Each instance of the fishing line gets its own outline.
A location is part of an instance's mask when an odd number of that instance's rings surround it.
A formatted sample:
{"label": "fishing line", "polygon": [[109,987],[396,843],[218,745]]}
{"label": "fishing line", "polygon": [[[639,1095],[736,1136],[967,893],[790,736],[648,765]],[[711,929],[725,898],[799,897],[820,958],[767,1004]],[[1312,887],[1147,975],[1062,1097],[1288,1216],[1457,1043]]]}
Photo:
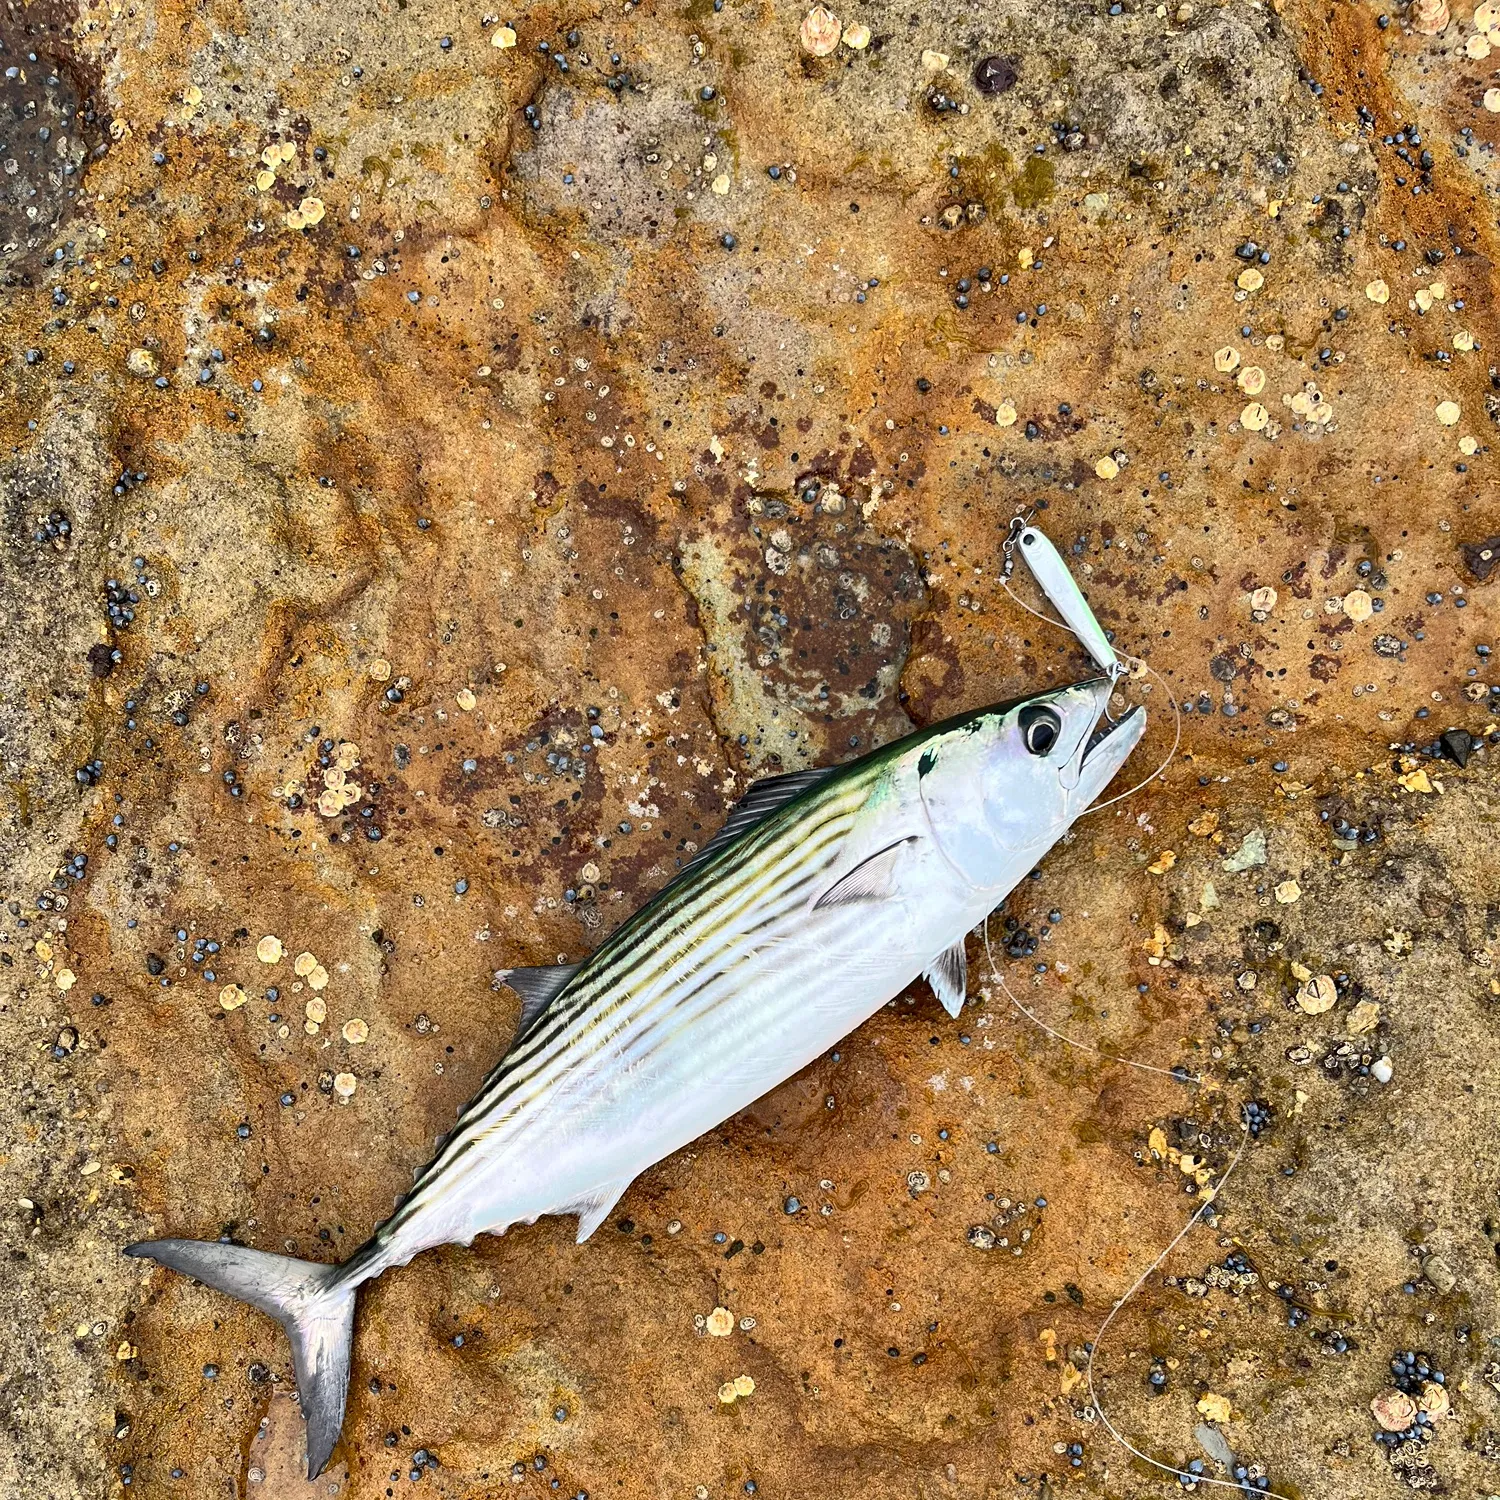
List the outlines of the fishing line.
{"label": "fishing line", "polygon": [[1108,1053],[1097,1047],[1065,1035],[1034,1014],[1016,998],[997,969],[991,948],[987,914],[983,926],[983,940],[991,976],[1014,1006],[1018,1010],[1043,1031],[1067,1045],[1129,1067],[1172,1078],[1179,1082],[1203,1083],[1203,1076],[1180,1069],[1169,1069],[1137,1061],[1115,1054]]}
{"label": "fishing line", "polygon": [[1008,580],[1002,575],[1000,579],[1002,587],[1015,603],[1028,613],[1043,621],[1076,635],[1067,624],[1053,618],[1027,604],[1010,588]]}
{"label": "fishing line", "polygon": [[[1086,1374],[1091,1405],[1109,1436],[1134,1457],[1191,1488],[1206,1485],[1268,1496],[1268,1500],[1289,1500],[1277,1491],[1250,1489],[1246,1482],[1196,1474],[1153,1458],[1127,1439],[1112,1423],[1097,1394],[1095,1368],[1101,1343],[1116,1317],[1199,1222],[1231,1178],[1250,1139],[1250,1114],[1241,1106],[1242,1137],[1218,1184],[1205,1195],[1197,1210],[1120,1299],[1116,1300],[1089,1347]],[[1203,1075],[1139,1062],[1071,1038],[1043,1020],[1019,1001],[1001,976],[992,954],[988,914],[983,925],[983,941],[991,976],[1016,1009],[1046,1034],[1072,1048],[1142,1071],[1202,1085]],[[1162,776],[1175,757],[1181,740],[1183,714],[1163,675],[1142,658],[1109,645],[1121,662],[1135,663],[1160,685],[1175,716],[1172,744],[1165,758],[1147,777],[1124,792],[1090,807],[1081,816],[1100,811],[1129,797]],[[1002,574],[1000,584],[1015,603],[1032,616],[1072,634],[1088,648],[1077,629],[1030,606],[1010,588],[1007,574]],[[1022,522],[1013,523],[1011,547]],[[1120,668],[1107,669],[1112,678],[1120,674]],[[1038,577],[1044,593],[1051,597],[1042,578]]]}
{"label": "fishing line", "polygon": [[[1241,1106],[1242,1135],[1233,1156],[1219,1180],[1183,1227],[1112,1307],[1090,1345],[1086,1372],[1091,1405],[1109,1436],[1136,1457],[1156,1469],[1196,1485],[1209,1485],[1234,1489],[1242,1493],[1267,1496],[1267,1500],[1291,1500],[1286,1496],[1271,1490],[1250,1490],[1244,1482],[1194,1474],[1153,1458],[1131,1443],[1112,1423],[1097,1394],[1094,1371],[1101,1344],[1114,1319],[1200,1221],[1209,1207],[1215,1202],[1239,1164],[1250,1138],[1249,1113]],[[1205,1082],[1201,1075],[1166,1069],[1112,1054],[1063,1034],[1034,1014],[1015,997],[996,967],[990,941],[987,916],[983,925],[983,941],[991,975],[1013,1005],[1044,1032],[1067,1045],[1126,1066],[1196,1084]]]}
{"label": "fishing line", "polygon": [[[992,977],[1016,1008],[1043,1031],[1069,1046],[1136,1069],[1195,1083],[1202,1083],[1201,1075],[1163,1068],[1106,1052],[1099,1048],[1067,1036],[1038,1017],[1018,1000],[1006,984],[995,963],[990,943],[987,914],[983,929],[984,943]],[[1174,713],[1174,732],[1171,746],[1165,758],[1153,772],[1133,787],[1103,802],[1096,803],[1079,816],[1085,816],[1128,798],[1162,775],[1175,757],[1181,740],[1182,715],[1164,677],[1142,658],[1114,648],[1121,661],[1138,663],[1143,670],[1158,681]],[[1081,639],[1077,631],[1063,621],[1053,619],[1020,599],[1010,587],[1008,578],[1003,572],[1000,578],[1002,589],[1026,612]],[[1013,524],[1012,538],[1019,534]]]}
{"label": "fishing line", "polygon": [[1162,776],[1175,757],[1181,741],[1182,725],[1182,716],[1180,708],[1163,676],[1143,658],[1119,651],[1123,660],[1139,662],[1143,670],[1159,683],[1174,714],[1174,728],[1172,744],[1164,760],[1143,780],[1126,791],[1104,801],[1095,803],[1079,816],[1085,816],[1100,811],[1133,795],[1154,780]]}
{"label": "fishing line", "polygon": [[1241,1106],[1242,1136],[1234,1155],[1219,1180],[1184,1226],[1120,1299],[1116,1301],[1096,1334],[1088,1353],[1086,1372],[1090,1402],[1101,1423],[1112,1438],[1134,1456],[1161,1472],[1189,1482],[1190,1486],[1205,1485],[1234,1489],[1243,1494],[1266,1496],[1270,1500],[1290,1500],[1283,1493],[1272,1490],[1251,1489],[1246,1481],[1218,1479],[1212,1476],[1198,1475],[1153,1458],[1134,1445],[1120,1433],[1102,1407],[1095,1385],[1095,1367],[1101,1342],[1118,1314],[1198,1223],[1211,1205],[1215,1202],[1237,1167],[1249,1141],[1250,1121],[1248,1111]]}

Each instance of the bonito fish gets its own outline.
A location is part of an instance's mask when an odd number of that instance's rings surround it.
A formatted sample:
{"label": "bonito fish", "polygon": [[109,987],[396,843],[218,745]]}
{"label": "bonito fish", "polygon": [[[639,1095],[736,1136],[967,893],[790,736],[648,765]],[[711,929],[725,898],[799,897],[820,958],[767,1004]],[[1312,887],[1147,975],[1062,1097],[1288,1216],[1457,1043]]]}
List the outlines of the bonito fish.
{"label": "bonito fish", "polygon": [[518,1036],[390,1218],[342,1265],[321,1265],[226,1243],[163,1238],[127,1248],[245,1301],[279,1320],[289,1337],[307,1432],[308,1477],[321,1473],[340,1435],[348,1386],[357,1288],[427,1249],[555,1214],[577,1214],[579,1242],[594,1232],[637,1174],[743,1108],[825,1052],[921,975],[953,1017],[966,999],[965,937],[1017,885],[1109,783],[1144,732],[1145,712],[1138,707],[1113,726],[1104,717],[1112,682],[1100,678],[960,715],[836,768],[795,773],[757,783],[683,872],[581,964],[509,970],[507,981],[524,999]]}

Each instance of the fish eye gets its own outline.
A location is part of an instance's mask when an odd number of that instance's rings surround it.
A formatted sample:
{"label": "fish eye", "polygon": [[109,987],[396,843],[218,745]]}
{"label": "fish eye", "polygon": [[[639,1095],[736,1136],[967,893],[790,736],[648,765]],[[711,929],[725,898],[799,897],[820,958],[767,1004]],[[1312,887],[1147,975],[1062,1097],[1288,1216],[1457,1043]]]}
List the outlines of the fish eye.
{"label": "fish eye", "polygon": [[1045,756],[1055,745],[1061,732],[1061,719],[1055,710],[1046,705],[1030,705],[1021,710],[1019,722],[1024,742],[1031,755]]}

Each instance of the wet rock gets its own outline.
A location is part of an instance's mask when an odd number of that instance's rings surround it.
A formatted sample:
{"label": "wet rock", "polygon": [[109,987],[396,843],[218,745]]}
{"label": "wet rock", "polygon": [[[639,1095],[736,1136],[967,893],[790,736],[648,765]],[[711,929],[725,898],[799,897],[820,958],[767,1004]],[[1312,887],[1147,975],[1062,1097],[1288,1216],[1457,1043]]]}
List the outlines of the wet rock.
{"label": "wet rock", "polygon": [[1231,873],[1240,873],[1266,864],[1268,844],[1264,830],[1256,828],[1244,835],[1237,849],[1221,862],[1221,868]]}
{"label": "wet rock", "polygon": [[1472,577],[1479,582],[1487,581],[1500,561],[1500,534],[1477,542],[1461,544],[1460,550],[1465,566]]}
{"label": "wet rock", "polygon": [[[920,983],[762,1100],[644,1174],[589,1243],[556,1218],[419,1259],[361,1295],[348,1427],[329,1483],[356,1500],[417,1480],[484,1495],[516,1465],[564,1493],[975,1493],[1028,1475],[1032,1492],[1152,1490],[1080,1416],[1087,1353],[1112,1420],[1153,1452],[1191,1462],[1195,1399],[1221,1395],[1248,1485],[1353,1500],[1386,1483],[1354,1457],[1383,1350],[1430,1437],[1385,1432],[1395,1480],[1489,1493],[1479,1411],[1437,1420],[1433,1361],[1486,1401],[1494,1277],[1440,1291],[1400,1250],[1415,1225],[1459,1275],[1494,1200],[1492,754],[1493,420],[1491,163],[1452,21],[1439,47],[1358,7],[1143,7],[860,10],[822,58],[802,48],[803,15],[708,3],[556,18],[434,6],[258,8],[228,16],[146,0],[109,8],[9,7],[0,56],[0,459],[0,1027],[6,1414],[0,1493],[177,1495],[296,1492],[304,1434],[286,1342],[269,1319],[118,1254],[134,1238],[187,1233],[339,1261],[384,1217],[506,1047],[518,1003],[496,971],[584,957],[678,873],[757,774],[838,761],[960,712],[1092,671],[1022,576],[999,580],[1010,517],[1035,513],[1116,641],[1160,672],[1120,684],[1151,722],[1120,793],[1167,758],[1173,701],[1184,707],[1180,755],[1129,798],[1084,818],[996,913],[994,960],[1028,1011],[1099,1051],[1071,1049],[1007,1004],[971,943],[969,1002],[952,1023]],[[1173,1253],[1215,1263],[1174,1283],[1150,1277],[1098,1340],[1114,1301],[1212,1193],[1211,1217]],[[699,1340],[693,1319],[723,1300],[736,1331]],[[1326,973],[1336,1001],[1309,1014],[1298,989]]]}
{"label": "wet rock", "polygon": [[981,94],[988,96],[996,96],[1007,92],[1014,87],[1019,77],[1019,65],[1017,59],[998,54],[994,54],[981,59],[974,69],[974,84]]}
{"label": "wet rock", "polygon": [[65,234],[79,206],[90,159],[105,148],[108,122],[99,107],[97,69],[82,61],[70,35],[74,16],[67,4],[50,0],[34,6],[10,9],[5,51],[0,56],[0,138],[0,276],[7,280],[37,271],[53,238]]}
{"label": "wet rock", "polygon": [[1457,1284],[1457,1276],[1444,1258],[1437,1254],[1426,1256],[1422,1263],[1423,1276],[1441,1295],[1451,1292]]}
{"label": "wet rock", "polygon": [[1466,730],[1454,729],[1445,732],[1441,737],[1441,743],[1445,754],[1461,768],[1466,767],[1477,742]]}

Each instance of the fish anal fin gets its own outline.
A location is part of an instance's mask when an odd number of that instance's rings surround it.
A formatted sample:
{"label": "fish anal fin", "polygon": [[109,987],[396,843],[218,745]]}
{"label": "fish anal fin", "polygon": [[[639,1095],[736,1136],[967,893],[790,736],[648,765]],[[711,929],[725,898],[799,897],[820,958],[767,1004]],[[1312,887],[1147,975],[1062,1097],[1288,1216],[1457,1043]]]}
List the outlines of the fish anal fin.
{"label": "fish anal fin", "polygon": [[965,939],[961,938],[935,958],[924,975],[937,998],[950,1016],[957,1019],[966,998],[967,965]]}
{"label": "fish anal fin", "polygon": [[554,1211],[560,1214],[575,1213],[578,1217],[577,1243],[583,1243],[601,1225],[629,1186],[632,1179],[627,1179],[603,1184],[566,1206]]}
{"label": "fish anal fin", "polygon": [[496,972],[495,979],[513,989],[523,1002],[517,1036],[523,1033],[582,967],[581,963],[503,969]]}
{"label": "fish anal fin", "polygon": [[813,910],[886,899],[891,895],[893,877],[903,851],[916,840],[914,836],[908,836],[869,856],[844,875],[815,901]]}

